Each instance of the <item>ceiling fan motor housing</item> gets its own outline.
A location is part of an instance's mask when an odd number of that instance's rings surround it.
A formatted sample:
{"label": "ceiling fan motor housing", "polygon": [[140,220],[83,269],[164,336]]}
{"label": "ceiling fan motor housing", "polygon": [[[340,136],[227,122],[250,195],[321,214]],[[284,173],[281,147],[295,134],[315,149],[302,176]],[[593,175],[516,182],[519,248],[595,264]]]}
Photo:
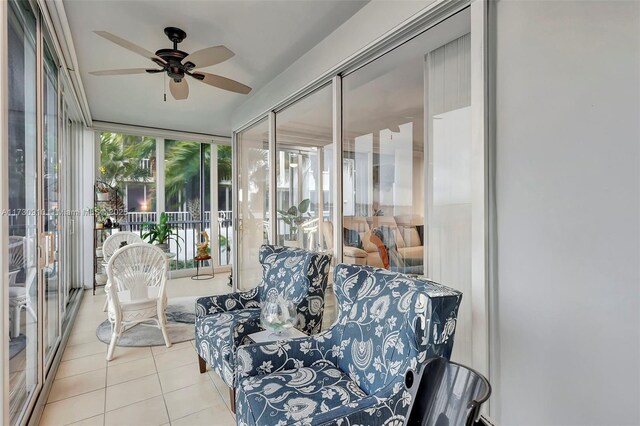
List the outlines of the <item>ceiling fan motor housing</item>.
{"label": "ceiling fan motor housing", "polygon": [[158,65],[162,66],[169,76],[177,82],[181,81],[184,77],[184,75],[195,67],[195,64],[189,61],[183,64],[182,61],[189,53],[177,49],[177,44],[182,42],[187,36],[186,32],[176,27],[168,27],[163,30],[167,36],[173,43],[173,49],[161,49],[155,52],[156,56],[161,58],[166,62],[155,61]]}

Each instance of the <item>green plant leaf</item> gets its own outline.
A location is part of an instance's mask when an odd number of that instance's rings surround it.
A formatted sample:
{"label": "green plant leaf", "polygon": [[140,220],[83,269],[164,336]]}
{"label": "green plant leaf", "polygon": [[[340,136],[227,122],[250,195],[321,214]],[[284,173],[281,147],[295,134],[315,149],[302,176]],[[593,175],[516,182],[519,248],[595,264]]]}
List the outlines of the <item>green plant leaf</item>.
{"label": "green plant leaf", "polygon": [[307,212],[309,208],[310,204],[310,199],[305,199],[301,201],[298,207],[300,214],[303,214]]}
{"label": "green plant leaf", "polygon": [[297,216],[298,214],[298,210],[296,206],[292,206],[288,209],[287,213],[288,215],[293,216]]}

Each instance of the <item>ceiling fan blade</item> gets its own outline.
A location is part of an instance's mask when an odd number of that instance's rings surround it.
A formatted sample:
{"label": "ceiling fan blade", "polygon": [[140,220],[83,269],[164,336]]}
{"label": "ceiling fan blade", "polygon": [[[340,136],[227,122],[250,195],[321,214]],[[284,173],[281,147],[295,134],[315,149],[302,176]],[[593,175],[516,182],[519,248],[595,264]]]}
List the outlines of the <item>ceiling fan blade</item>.
{"label": "ceiling fan blade", "polygon": [[196,69],[207,67],[226,61],[236,54],[224,46],[214,46],[199,50],[187,56],[183,61],[183,63],[190,62],[194,63]]}
{"label": "ceiling fan blade", "polygon": [[180,82],[176,82],[171,78],[169,87],[172,95],[176,100],[183,100],[187,98],[189,94],[189,87],[187,81],[183,78]]}
{"label": "ceiling fan blade", "polygon": [[[252,89],[252,88],[236,81],[228,78],[213,74],[202,72],[192,73],[199,80],[206,84],[223,89],[225,90],[242,94],[248,94]],[[203,76],[205,78],[200,79],[199,76]]]}
{"label": "ceiling fan blade", "polygon": [[149,59],[157,58],[160,59],[153,53],[129,41],[110,33],[106,31],[94,31],[94,33],[122,47]]}
{"label": "ceiling fan blade", "polygon": [[104,76],[121,75],[138,74],[142,74],[147,73],[147,69],[143,68],[134,68],[130,69],[118,69],[110,70],[94,71],[88,73],[96,76]]}

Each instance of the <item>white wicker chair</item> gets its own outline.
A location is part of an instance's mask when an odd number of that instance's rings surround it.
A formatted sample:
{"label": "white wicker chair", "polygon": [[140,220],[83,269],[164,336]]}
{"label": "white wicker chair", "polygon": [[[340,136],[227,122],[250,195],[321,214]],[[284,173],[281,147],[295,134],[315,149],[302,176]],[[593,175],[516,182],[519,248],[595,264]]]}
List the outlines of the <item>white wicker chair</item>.
{"label": "white wicker chair", "polygon": [[[107,237],[103,243],[102,249],[103,253],[103,262],[104,264],[108,263],[109,259],[120,247],[123,241],[128,244],[142,243],[143,241],[140,235],[132,232],[124,231],[119,231],[121,232],[114,233]],[[110,286],[108,281],[105,287],[105,293],[107,293],[103,310],[106,311],[108,306],[108,297],[107,286]]]}
{"label": "white wicker chair", "polygon": [[[9,264],[10,268],[9,277],[9,305],[12,315],[12,326],[10,330],[10,338],[14,338],[20,335],[21,313],[23,307],[34,320],[34,322],[37,318],[36,313],[32,306],[30,294],[31,286],[36,280],[37,269],[35,262],[35,239],[18,236],[9,236]],[[16,279],[20,271],[24,270],[25,276],[25,283],[16,283]]]}
{"label": "white wicker chair", "polygon": [[122,242],[126,242],[128,246],[129,244],[142,243],[143,241],[141,237],[137,233],[126,231],[120,231],[113,234],[106,238],[103,244],[103,255],[105,262],[108,262],[109,258],[119,249]]}
{"label": "white wicker chair", "polygon": [[109,298],[108,317],[112,325],[112,335],[107,356],[108,361],[112,360],[115,347],[119,338],[124,331],[138,324],[149,321],[155,321],[162,332],[166,346],[171,346],[166,329],[166,318],[165,313],[167,301],[165,290],[168,266],[168,261],[166,255],[161,249],[146,243],[134,243],[119,249],[111,256],[107,268],[108,282],[112,284],[107,288]]}

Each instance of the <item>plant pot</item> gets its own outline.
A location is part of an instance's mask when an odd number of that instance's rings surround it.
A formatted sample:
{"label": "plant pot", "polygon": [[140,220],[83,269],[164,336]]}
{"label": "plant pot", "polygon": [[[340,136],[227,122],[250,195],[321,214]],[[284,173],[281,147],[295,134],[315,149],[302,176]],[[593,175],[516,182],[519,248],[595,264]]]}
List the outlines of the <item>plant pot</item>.
{"label": "plant pot", "polygon": [[285,247],[296,248],[301,248],[301,244],[299,240],[297,239],[292,240],[286,239],[285,239],[283,243],[283,244]]}
{"label": "plant pot", "polygon": [[106,274],[98,273],[99,274],[95,274],[95,276],[96,284],[101,285],[105,285],[107,281],[107,276]]}
{"label": "plant pot", "polygon": [[160,243],[156,244],[156,246],[165,252],[168,252],[169,250],[169,244],[167,243]]}
{"label": "plant pot", "polygon": [[98,222],[97,221],[95,225],[96,229],[103,229],[103,223]]}
{"label": "plant pot", "polygon": [[106,192],[107,193],[99,192],[97,194],[97,200],[103,202],[109,201],[110,197],[110,193]]}

